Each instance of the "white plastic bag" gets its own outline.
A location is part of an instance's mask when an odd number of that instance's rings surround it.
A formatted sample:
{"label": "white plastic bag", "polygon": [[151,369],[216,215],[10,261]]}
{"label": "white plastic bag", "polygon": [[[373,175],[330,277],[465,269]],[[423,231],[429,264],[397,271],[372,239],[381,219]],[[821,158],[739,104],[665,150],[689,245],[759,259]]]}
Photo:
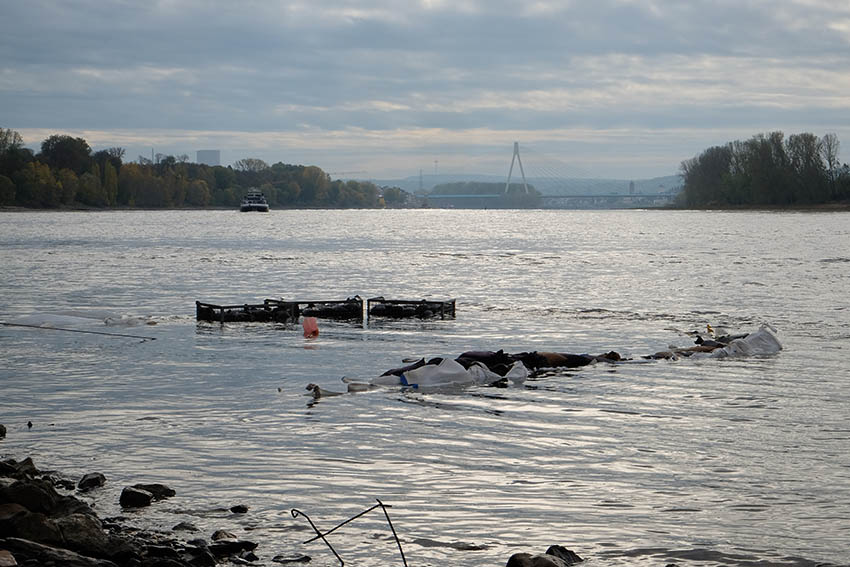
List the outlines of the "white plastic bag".
{"label": "white plastic bag", "polygon": [[726,347],[716,349],[707,355],[707,357],[714,358],[739,357],[744,357],[774,354],[782,350],[782,345],[774,333],[775,329],[767,324],[763,324],[759,330],[749,334],[745,337],[731,341]]}

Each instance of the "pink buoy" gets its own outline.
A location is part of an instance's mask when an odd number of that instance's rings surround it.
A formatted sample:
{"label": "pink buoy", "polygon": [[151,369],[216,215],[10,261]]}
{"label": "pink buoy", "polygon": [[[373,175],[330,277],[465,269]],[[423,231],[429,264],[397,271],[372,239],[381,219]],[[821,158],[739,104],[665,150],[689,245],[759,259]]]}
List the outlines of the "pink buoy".
{"label": "pink buoy", "polygon": [[319,336],[319,330],[317,320],[315,317],[304,317],[302,324],[305,338],[314,338]]}

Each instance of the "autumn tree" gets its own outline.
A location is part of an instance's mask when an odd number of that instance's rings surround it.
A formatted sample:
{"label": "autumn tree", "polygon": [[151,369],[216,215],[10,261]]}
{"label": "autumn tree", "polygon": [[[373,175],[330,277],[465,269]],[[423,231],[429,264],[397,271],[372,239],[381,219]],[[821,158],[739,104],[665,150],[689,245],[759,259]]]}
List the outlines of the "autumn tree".
{"label": "autumn tree", "polygon": [[25,206],[36,207],[46,207],[50,208],[57,207],[61,204],[61,189],[51,172],[49,167],[45,164],[36,161],[28,163],[19,171],[15,175],[13,180],[17,189],[16,201]]}
{"label": "autumn tree", "polygon": [[95,152],[92,156],[92,160],[97,163],[101,171],[105,174],[106,168],[106,164],[110,163],[114,169],[117,175],[123,165],[123,157],[125,153],[125,149],[118,147],[112,147],[107,149]]}
{"label": "autumn tree", "polygon": [[61,203],[64,205],[71,205],[75,202],[78,189],[79,182],[78,178],[74,172],[67,168],[62,168],[56,175],[57,180],[61,186]]}
{"label": "autumn tree", "polygon": [[199,180],[194,180],[188,184],[185,201],[187,205],[199,207],[205,207],[209,205],[211,200],[211,194],[205,181]]}
{"label": "autumn tree", "polygon": [[104,207],[108,205],[108,198],[101,182],[98,165],[94,164],[91,171],[83,173],[79,178],[77,196],[77,200],[84,204],[95,207]]}
{"label": "autumn tree", "polygon": [[286,204],[291,205],[299,200],[301,189],[300,185],[294,180],[289,180],[279,185],[278,199],[281,204]]}
{"label": "autumn tree", "polygon": [[4,175],[0,175],[0,205],[6,206],[14,204],[16,195],[16,188],[14,182],[8,177]]}
{"label": "autumn tree", "polygon": [[745,141],[737,141],[707,149],[699,155],[683,162],[681,168],[684,182],[683,195],[686,206],[735,205],[792,205],[798,203],[822,203],[841,196],[841,169],[837,164],[837,139],[831,137],[825,141],[810,133],[794,134],[785,139],[783,132],[772,132],[766,135],[759,134]]}
{"label": "autumn tree", "polygon": [[107,201],[109,206],[114,206],[117,204],[118,182],[118,176],[116,170],[111,161],[106,161],[104,166],[103,179],[103,186]]}
{"label": "autumn tree", "polygon": [[385,204],[390,207],[399,206],[403,205],[405,203],[407,194],[398,187],[384,187],[382,190]]}
{"label": "autumn tree", "polygon": [[0,128],[0,175],[11,176],[16,172],[23,168],[27,163],[32,162],[34,158],[33,153],[30,149],[23,147],[23,140],[19,133],[13,130]]}
{"label": "autumn tree", "polygon": [[330,177],[322,170],[318,167],[314,166],[306,166],[300,173],[298,182],[301,188],[300,199],[303,203],[310,205],[320,205],[325,203],[329,186],[331,182]]}
{"label": "autumn tree", "polygon": [[4,153],[8,151],[17,149],[23,147],[23,139],[18,132],[10,129],[0,128],[0,154]]}
{"label": "autumn tree", "polygon": [[731,146],[715,146],[705,150],[699,156],[682,162],[681,171],[684,181],[685,200],[688,206],[703,206],[718,203],[721,199],[720,194],[723,178],[728,173],[732,159]]}
{"label": "autumn tree", "polygon": [[41,145],[41,152],[38,157],[54,169],[68,168],[79,175],[89,170],[92,164],[91,149],[87,142],[81,138],[76,138],[66,135],[53,135],[43,141]]}

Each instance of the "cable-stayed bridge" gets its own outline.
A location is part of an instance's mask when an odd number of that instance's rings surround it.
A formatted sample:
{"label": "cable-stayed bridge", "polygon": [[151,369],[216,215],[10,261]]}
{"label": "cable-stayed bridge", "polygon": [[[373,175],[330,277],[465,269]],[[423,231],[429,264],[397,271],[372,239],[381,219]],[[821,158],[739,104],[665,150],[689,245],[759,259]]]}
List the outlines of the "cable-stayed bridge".
{"label": "cable-stayed bridge", "polygon": [[450,174],[419,176],[417,188],[415,178],[408,178],[404,190],[425,194],[431,207],[474,208],[510,208],[515,201],[506,200],[506,196],[521,193],[538,193],[535,206],[543,208],[637,208],[670,205],[678,192],[681,182],[679,176],[672,176],[642,180],[625,180],[593,178],[579,167],[569,165],[532,147],[514,142],[512,158],[506,164],[507,176]]}

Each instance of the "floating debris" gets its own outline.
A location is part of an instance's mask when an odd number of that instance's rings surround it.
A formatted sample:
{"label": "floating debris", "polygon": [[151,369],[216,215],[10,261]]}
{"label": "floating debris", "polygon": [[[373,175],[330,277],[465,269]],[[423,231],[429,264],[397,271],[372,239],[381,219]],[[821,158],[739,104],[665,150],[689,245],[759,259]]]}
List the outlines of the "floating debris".
{"label": "floating debris", "polygon": [[375,297],[367,300],[367,310],[369,317],[381,317],[401,319],[406,318],[414,318],[425,319],[438,317],[442,319],[455,317],[456,311],[456,299],[446,300],[395,300],[382,297]]}
{"label": "floating debris", "polygon": [[299,308],[297,303],[271,299],[266,299],[260,304],[218,305],[196,301],[196,320],[223,323],[227,322],[277,322],[284,323],[296,321],[299,315]]}
{"label": "floating debris", "polygon": [[[198,321],[220,322],[274,322],[285,323],[296,322],[301,317],[309,317],[339,321],[349,321],[361,323],[364,321],[364,300],[358,295],[343,300],[287,301],[280,299],[266,299],[261,303],[248,303],[228,305],[221,305],[196,301],[196,317]],[[396,319],[405,319],[456,318],[456,300],[412,300],[386,299],[382,296],[367,299],[366,316]]]}

